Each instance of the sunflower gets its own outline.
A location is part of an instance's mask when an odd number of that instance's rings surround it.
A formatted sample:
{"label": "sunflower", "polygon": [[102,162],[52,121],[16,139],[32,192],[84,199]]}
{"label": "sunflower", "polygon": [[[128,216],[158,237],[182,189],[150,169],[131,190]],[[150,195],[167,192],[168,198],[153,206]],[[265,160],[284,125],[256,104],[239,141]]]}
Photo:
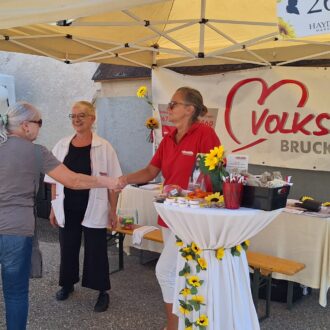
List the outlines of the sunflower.
{"label": "sunflower", "polygon": [[191,253],[191,248],[189,247],[184,247],[183,249],[182,247],[182,252],[187,253]]}
{"label": "sunflower", "polygon": [[205,160],[204,163],[207,168],[208,166],[208,170],[214,170],[219,163],[219,159],[212,154],[210,153],[205,156]]}
{"label": "sunflower", "polygon": [[279,18],[278,26],[280,34],[284,39],[295,38],[296,38],[296,34],[293,26],[287,22],[285,21],[280,17]]}
{"label": "sunflower", "polygon": [[215,147],[214,149],[210,150],[209,154],[216,157],[220,160],[222,160],[224,153],[224,147],[222,146],[218,146],[220,147]]}
{"label": "sunflower", "polygon": [[195,287],[199,287],[201,285],[200,280],[198,276],[191,276],[188,278],[188,282],[191,286]]}
{"label": "sunflower", "polygon": [[241,245],[237,245],[231,248],[231,254],[234,256],[239,256],[241,255],[242,247]]}
{"label": "sunflower", "polygon": [[191,246],[191,250],[197,255],[199,255],[202,251],[198,246],[196,243],[192,242]]}
{"label": "sunflower", "polygon": [[138,96],[136,97],[142,98],[146,96],[148,92],[148,90],[146,86],[141,86],[137,91],[136,95]]}
{"label": "sunflower", "polygon": [[205,298],[202,296],[194,295],[196,296],[193,296],[191,300],[197,302],[199,304],[204,304]]}
{"label": "sunflower", "polygon": [[180,293],[182,296],[187,297],[190,293],[191,295],[191,293],[190,289],[186,288],[185,288],[181,290]]}
{"label": "sunflower", "polygon": [[182,306],[180,306],[179,309],[182,314],[186,315],[190,313],[190,311],[186,308],[185,308]]}
{"label": "sunflower", "polygon": [[184,246],[183,245],[183,241],[178,241],[177,239],[176,244],[178,247]]}
{"label": "sunflower", "polygon": [[208,326],[208,317],[204,314],[203,314],[196,320],[196,324],[200,326],[204,327]]}
{"label": "sunflower", "polygon": [[202,270],[206,270],[207,266],[207,263],[205,259],[203,258],[198,258],[197,261],[199,265]]}
{"label": "sunflower", "polygon": [[216,257],[218,260],[222,260],[225,254],[225,250],[224,247],[220,247],[222,248],[218,248],[216,251]]}
{"label": "sunflower", "polygon": [[218,192],[211,194],[207,196],[204,198],[207,202],[212,203],[212,202],[219,203],[223,203],[224,201],[223,195],[219,195],[221,194]]}
{"label": "sunflower", "polygon": [[303,202],[307,200],[313,200],[313,198],[309,196],[302,196],[300,199],[301,202]]}
{"label": "sunflower", "polygon": [[157,129],[159,126],[159,124],[156,118],[152,117],[151,117],[147,119],[145,123],[145,126],[149,129]]}

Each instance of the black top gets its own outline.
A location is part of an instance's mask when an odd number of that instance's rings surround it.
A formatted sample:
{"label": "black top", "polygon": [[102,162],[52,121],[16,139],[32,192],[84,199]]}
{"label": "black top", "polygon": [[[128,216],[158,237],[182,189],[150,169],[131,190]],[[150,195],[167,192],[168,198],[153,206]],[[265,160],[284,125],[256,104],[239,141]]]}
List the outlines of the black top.
{"label": "black top", "polygon": [[[84,174],[91,175],[91,162],[90,155],[91,145],[86,146],[82,147],[74,147],[71,142],[70,144],[68,153],[64,159],[63,163],[71,170],[75,172]],[[68,188],[64,188],[65,199],[64,200],[64,208],[72,210],[86,210],[87,205],[89,197],[89,189],[83,190],[73,190]]]}

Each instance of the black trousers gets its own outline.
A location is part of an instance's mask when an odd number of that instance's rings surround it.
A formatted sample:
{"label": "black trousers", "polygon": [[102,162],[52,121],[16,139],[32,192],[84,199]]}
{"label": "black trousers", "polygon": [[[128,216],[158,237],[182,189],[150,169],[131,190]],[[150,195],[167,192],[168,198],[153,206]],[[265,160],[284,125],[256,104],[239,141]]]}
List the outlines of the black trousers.
{"label": "black trousers", "polygon": [[93,228],[88,228],[81,225],[84,216],[85,210],[82,211],[70,210],[65,209],[65,228],[59,228],[59,236],[61,255],[59,283],[60,286],[71,286],[79,281],[79,257],[82,235],[82,231],[84,235],[84,256],[82,282],[82,286],[96,290],[103,291],[110,289],[109,266],[107,250],[106,228],[97,229]]}

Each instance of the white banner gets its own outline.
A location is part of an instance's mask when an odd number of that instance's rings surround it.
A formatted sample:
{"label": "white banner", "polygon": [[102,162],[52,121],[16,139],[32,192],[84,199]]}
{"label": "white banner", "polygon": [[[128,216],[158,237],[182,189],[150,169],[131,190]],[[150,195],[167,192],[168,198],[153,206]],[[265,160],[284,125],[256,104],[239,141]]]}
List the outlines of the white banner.
{"label": "white banner", "polygon": [[279,19],[279,29],[280,35],[284,38],[290,38],[301,37],[311,35],[330,33],[330,0],[277,0],[277,15]]}
{"label": "white banner", "polygon": [[[330,95],[329,91],[330,71],[322,68],[295,68],[275,67],[249,70],[205,76],[194,76],[182,75],[166,69],[154,69],[152,77],[153,102],[161,109],[169,102],[176,89],[183,86],[189,86],[197,89],[203,94],[205,106],[219,110],[215,129],[226,150],[227,155],[232,152],[239,152],[248,155],[250,164],[255,164],[313,170],[330,171]],[[158,129],[157,140],[161,140],[161,133]]]}

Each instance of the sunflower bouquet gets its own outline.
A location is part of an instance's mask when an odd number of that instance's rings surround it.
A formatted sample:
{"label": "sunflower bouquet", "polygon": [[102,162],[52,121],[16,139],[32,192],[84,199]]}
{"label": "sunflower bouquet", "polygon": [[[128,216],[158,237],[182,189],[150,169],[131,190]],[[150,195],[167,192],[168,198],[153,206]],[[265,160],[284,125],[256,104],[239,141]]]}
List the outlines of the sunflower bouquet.
{"label": "sunflower bouquet", "polygon": [[196,157],[199,164],[200,171],[204,174],[209,176],[211,180],[212,184],[213,192],[222,192],[222,187],[223,179],[229,175],[225,168],[226,164],[225,151],[223,146],[218,146],[220,147],[216,147],[206,154],[200,154]]}
{"label": "sunflower bouquet", "polygon": [[150,117],[146,120],[145,125],[150,131],[147,136],[147,141],[151,143],[155,142],[154,141],[154,129],[157,129],[159,126],[159,124],[156,118],[152,117]]}

